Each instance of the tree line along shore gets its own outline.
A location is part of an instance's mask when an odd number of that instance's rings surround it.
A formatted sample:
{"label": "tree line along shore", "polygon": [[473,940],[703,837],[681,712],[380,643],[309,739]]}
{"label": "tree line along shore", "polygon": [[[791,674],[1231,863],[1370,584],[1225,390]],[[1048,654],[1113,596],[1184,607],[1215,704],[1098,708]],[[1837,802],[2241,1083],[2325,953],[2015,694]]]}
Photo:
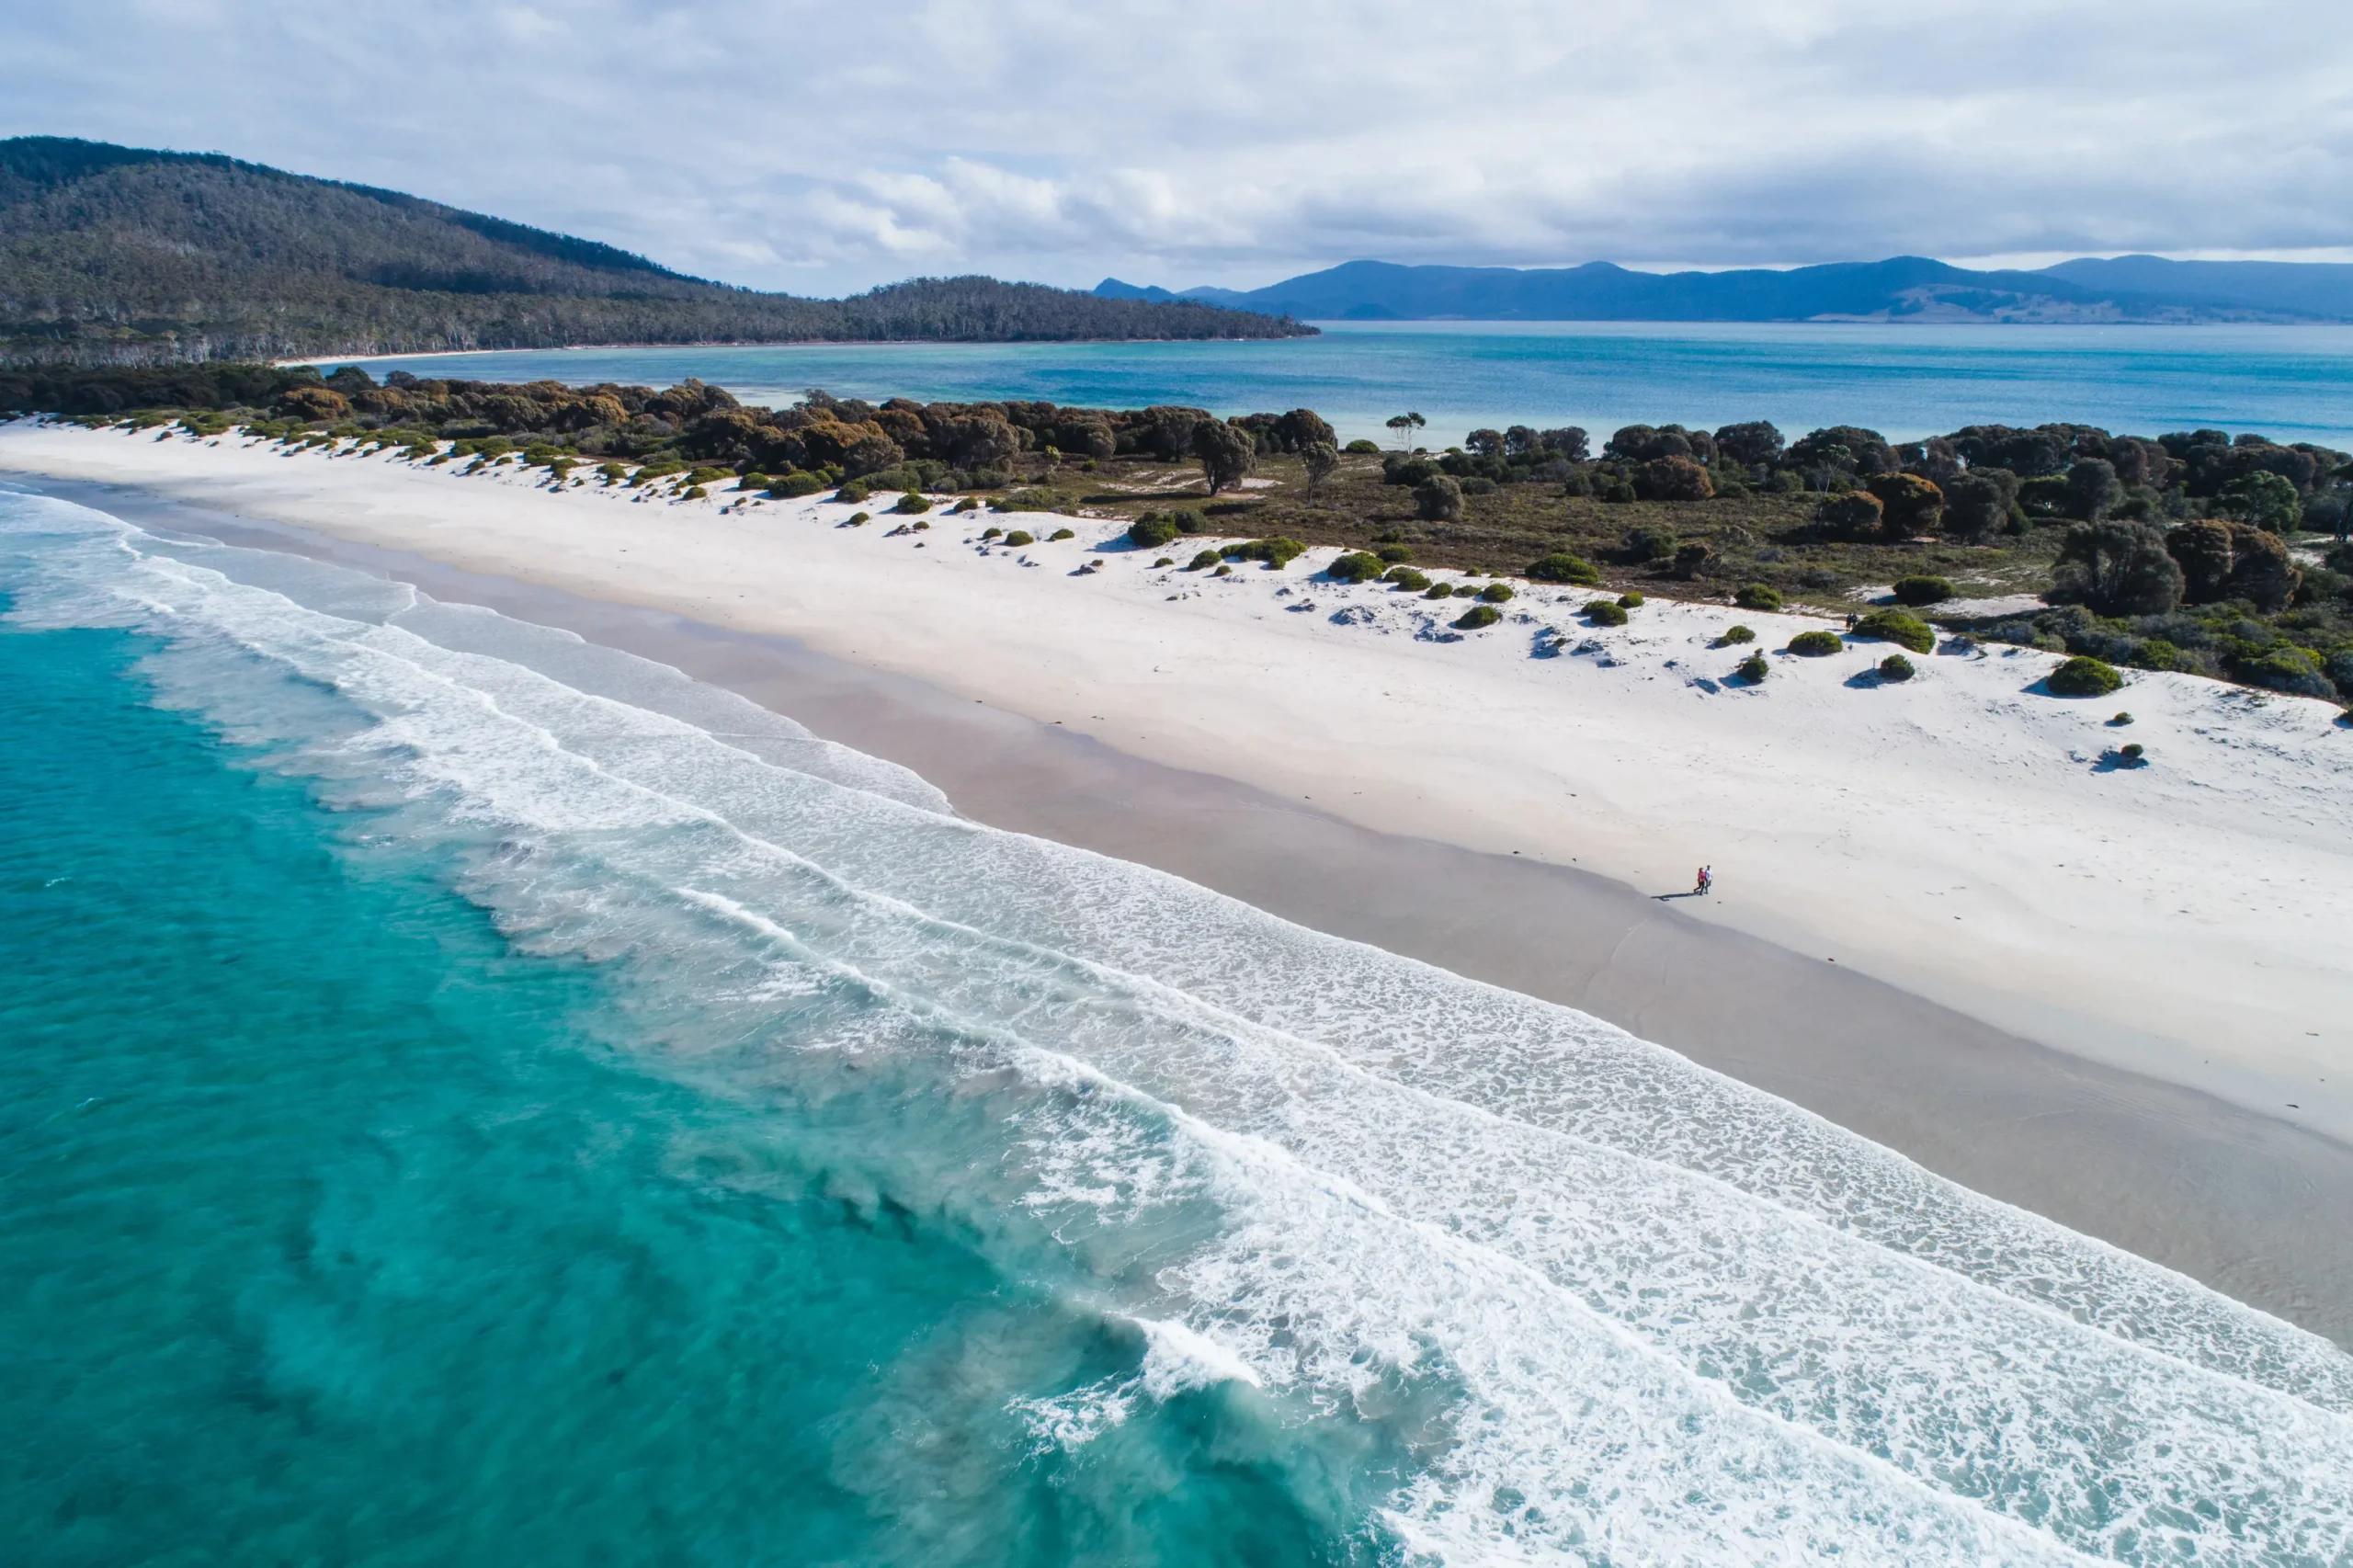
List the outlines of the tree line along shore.
{"label": "tree line along shore", "polygon": [[2353,701],[2353,461],[2331,449],[2203,429],[2142,437],[2077,425],[1975,426],[1913,443],[1847,426],[1790,438],[1761,420],[1706,430],[1629,425],[1597,444],[1580,427],[1480,429],[1438,452],[1414,444],[1419,416],[1398,415],[1399,449],[1339,440],[1310,409],[1220,418],[1199,408],[1090,409],[1029,401],[872,403],[815,392],[781,409],[745,405],[720,388],[497,383],[245,363],[117,369],[37,368],[0,371],[0,412],[252,434],[290,443],[363,440],[434,463],[544,468],[551,483],[654,484],[679,494],[722,486],[766,496],[969,493],[1000,510],[1061,512],[1120,521],[1146,549],[1194,533],[1257,539],[1256,558],[1279,566],[1310,544],[1345,547],[1340,571],[1419,592],[1420,565],[1597,585],[1603,582],[1772,610],[1788,604],[1843,612],[1867,589],[1949,630],[2075,654],[2084,666],[2185,671],[2288,694]]}

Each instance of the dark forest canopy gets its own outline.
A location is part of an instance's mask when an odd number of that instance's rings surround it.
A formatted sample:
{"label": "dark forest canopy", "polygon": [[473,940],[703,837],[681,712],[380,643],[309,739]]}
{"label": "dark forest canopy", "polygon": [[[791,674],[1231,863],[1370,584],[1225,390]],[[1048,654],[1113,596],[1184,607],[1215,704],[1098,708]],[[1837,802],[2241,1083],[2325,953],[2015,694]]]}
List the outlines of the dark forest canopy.
{"label": "dark forest canopy", "polygon": [[58,138],[0,140],[0,362],[148,363],[625,343],[1264,338],[1309,333],[1294,322],[1191,301],[1143,302],[976,277],[915,279],[836,301],[753,292],[684,276],[610,246],[450,208],[400,193],[301,176],[222,156],[147,151]]}

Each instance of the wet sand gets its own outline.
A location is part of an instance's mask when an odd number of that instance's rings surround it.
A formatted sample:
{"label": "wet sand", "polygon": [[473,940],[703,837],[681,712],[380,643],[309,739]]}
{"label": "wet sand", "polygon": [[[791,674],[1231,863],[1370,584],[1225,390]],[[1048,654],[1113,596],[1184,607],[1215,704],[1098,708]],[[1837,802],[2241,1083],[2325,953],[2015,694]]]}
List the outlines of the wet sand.
{"label": "wet sand", "polygon": [[1087,738],[898,676],[813,653],[788,638],[725,631],[662,612],[607,603],[114,487],[38,480],[35,486],[153,526],[333,559],[671,665],[794,718],[823,736],[915,769],[974,819],[1159,868],[1305,925],[1586,1011],[1874,1139],[1955,1181],[2111,1242],[2353,1348],[2353,1148],[2194,1090],[2064,1054],[1807,954],[1681,915],[1676,889],[1636,889],[1572,868],[1377,833],[1234,781],[1141,760]]}

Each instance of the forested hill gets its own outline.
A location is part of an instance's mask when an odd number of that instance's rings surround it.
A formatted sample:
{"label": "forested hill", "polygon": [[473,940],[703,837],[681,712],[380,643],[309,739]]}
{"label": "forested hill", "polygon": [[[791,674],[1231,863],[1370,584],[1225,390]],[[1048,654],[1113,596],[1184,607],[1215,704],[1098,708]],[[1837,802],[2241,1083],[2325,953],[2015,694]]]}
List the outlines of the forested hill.
{"label": "forested hill", "polygon": [[622,343],[1276,337],[1312,331],[1287,321],[1196,301],[1137,301],[975,277],[915,279],[836,301],[753,292],[684,276],[614,247],[457,210],[401,193],[301,176],[214,154],[155,152],[58,138],[0,140],[0,360],[119,364]]}

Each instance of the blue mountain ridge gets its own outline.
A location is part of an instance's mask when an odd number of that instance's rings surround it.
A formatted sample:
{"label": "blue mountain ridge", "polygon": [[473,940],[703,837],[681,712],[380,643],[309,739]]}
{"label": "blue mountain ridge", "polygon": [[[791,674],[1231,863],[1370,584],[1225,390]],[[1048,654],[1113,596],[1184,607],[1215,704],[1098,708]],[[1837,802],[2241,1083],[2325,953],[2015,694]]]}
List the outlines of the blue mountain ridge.
{"label": "blue mountain ridge", "polygon": [[2353,322],[2353,265],[2263,262],[2183,262],[2148,256],[2070,260],[2040,270],[1972,270],[1916,256],[1791,268],[1656,274],[1598,261],[1563,268],[1416,266],[1358,259],[1252,290],[1197,288],[1179,292],[1106,278],[1094,292],[1108,298],[1161,301],[1185,299],[1305,320],[1805,321],[2258,322],[2296,323]]}

